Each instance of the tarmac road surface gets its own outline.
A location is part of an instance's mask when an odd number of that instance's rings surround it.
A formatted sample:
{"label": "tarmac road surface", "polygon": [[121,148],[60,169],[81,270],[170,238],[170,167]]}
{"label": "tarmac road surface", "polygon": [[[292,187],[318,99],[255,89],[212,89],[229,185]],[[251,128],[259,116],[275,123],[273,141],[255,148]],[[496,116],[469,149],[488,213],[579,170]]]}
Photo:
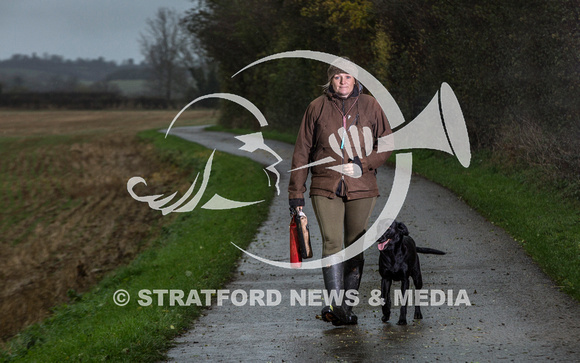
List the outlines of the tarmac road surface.
{"label": "tarmac road surface", "polygon": [[[225,300],[222,306],[212,305],[192,326],[191,330],[175,340],[175,346],[167,354],[168,361],[217,361],[330,362],[433,361],[478,362],[512,361],[519,362],[541,361],[580,362],[580,304],[558,290],[554,283],[541,271],[519,245],[502,230],[486,220],[446,189],[420,177],[414,175],[402,210],[397,219],[405,223],[418,246],[435,248],[448,252],[444,256],[420,255],[424,286],[430,293],[427,302],[435,295],[435,305],[422,307],[423,320],[413,320],[413,308],[408,309],[407,326],[398,326],[399,307],[392,307],[390,322],[381,323],[381,308],[370,303],[374,293],[380,289],[380,276],[378,272],[378,250],[375,244],[365,252],[365,265],[359,297],[361,302],[353,309],[360,321],[356,326],[335,327],[316,318],[323,306],[312,306],[321,301],[316,294],[324,287],[321,270],[299,270],[274,267],[244,255],[233,280],[226,288],[231,291],[242,290],[251,295],[253,290],[262,291],[275,290],[279,292],[270,306],[250,306],[249,300],[242,306],[241,293],[236,296],[237,307],[232,300]],[[268,221],[261,227],[248,251],[276,261],[289,261],[289,252],[287,188],[292,150],[292,145],[267,140],[268,145],[285,160],[276,167],[281,174],[280,195],[273,200]],[[271,155],[258,152],[250,153],[238,150],[242,143],[229,134],[203,131],[201,127],[172,128],[171,133],[208,147],[253,158],[268,166],[275,161]],[[371,224],[382,209],[390,192],[394,170],[384,165],[378,173],[381,195],[371,219]],[[308,198],[305,210],[309,220],[315,259],[321,257],[320,233]],[[296,299],[296,295],[304,294],[306,302]],[[313,294],[312,304],[308,304],[308,293]],[[444,304],[438,306],[442,291]],[[399,289],[400,283],[394,282],[393,289]]]}

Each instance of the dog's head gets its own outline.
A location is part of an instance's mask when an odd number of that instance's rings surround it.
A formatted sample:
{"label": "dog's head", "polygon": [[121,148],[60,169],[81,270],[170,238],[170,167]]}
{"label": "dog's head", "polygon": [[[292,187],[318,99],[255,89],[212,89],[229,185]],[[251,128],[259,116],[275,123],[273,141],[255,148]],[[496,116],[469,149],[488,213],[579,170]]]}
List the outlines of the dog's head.
{"label": "dog's head", "polygon": [[378,240],[378,249],[382,251],[386,248],[388,243],[395,243],[402,239],[404,236],[409,235],[408,229],[402,222],[398,222],[395,220],[387,230]]}

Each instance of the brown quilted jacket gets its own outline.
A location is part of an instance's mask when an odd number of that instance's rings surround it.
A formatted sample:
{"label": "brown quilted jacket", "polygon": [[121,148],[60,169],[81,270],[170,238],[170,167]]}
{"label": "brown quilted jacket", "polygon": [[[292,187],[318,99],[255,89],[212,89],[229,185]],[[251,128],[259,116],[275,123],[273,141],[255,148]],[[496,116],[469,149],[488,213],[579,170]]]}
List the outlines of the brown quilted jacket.
{"label": "brown quilted jacket", "polygon": [[[345,197],[349,200],[379,196],[376,178],[376,169],[388,159],[390,152],[377,153],[377,139],[392,132],[386,117],[376,100],[371,96],[359,93],[355,86],[355,91],[346,99],[340,98],[330,91],[312,101],[305,112],[297,138],[292,161],[292,170],[316,161],[331,157],[334,161],[297,170],[291,172],[289,191],[290,206],[304,206],[305,185],[309,171],[312,173],[310,196],[319,195],[333,198],[339,195]],[[354,161],[357,156],[362,166],[362,176],[358,178],[346,176],[327,167]],[[345,123],[348,133],[339,132]],[[341,143],[344,147],[340,148]]]}

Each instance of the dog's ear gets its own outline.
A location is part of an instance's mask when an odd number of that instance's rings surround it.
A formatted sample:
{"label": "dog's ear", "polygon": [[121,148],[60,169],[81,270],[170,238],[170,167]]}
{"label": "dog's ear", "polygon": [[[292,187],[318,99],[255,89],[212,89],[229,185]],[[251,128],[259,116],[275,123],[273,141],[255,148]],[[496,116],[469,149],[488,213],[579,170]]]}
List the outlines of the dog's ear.
{"label": "dog's ear", "polygon": [[408,229],[407,229],[406,225],[401,222],[399,223],[398,224],[398,228],[401,233],[402,234],[406,236],[409,235]]}
{"label": "dog's ear", "polygon": [[398,223],[395,219],[390,226],[388,228],[385,233],[386,236],[389,236],[389,238],[398,233]]}

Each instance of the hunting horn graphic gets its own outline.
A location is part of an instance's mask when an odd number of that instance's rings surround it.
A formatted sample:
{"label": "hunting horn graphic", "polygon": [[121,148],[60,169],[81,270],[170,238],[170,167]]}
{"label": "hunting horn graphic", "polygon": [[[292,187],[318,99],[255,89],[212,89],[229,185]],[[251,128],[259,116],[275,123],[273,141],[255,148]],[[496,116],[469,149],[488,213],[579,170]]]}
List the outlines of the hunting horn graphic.
{"label": "hunting horn graphic", "polygon": [[413,120],[405,124],[395,132],[378,140],[378,152],[383,152],[395,150],[418,149],[432,149],[442,151],[456,156],[463,167],[467,168],[470,164],[471,156],[469,139],[465,122],[460,105],[451,87],[446,83],[442,83],[440,89],[421,113]]}

